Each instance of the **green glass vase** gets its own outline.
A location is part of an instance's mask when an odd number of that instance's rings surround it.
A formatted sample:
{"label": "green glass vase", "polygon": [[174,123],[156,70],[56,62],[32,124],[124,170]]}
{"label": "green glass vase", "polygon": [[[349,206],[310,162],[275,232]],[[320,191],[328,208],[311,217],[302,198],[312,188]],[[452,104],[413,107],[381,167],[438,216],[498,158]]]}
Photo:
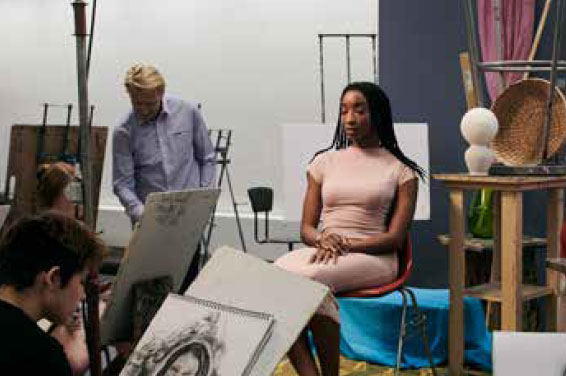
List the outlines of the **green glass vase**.
{"label": "green glass vase", "polygon": [[474,237],[481,238],[493,238],[493,197],[494,193],[492,189],[485,188],[474,192],[468,216],[468,227],[470,232]]}

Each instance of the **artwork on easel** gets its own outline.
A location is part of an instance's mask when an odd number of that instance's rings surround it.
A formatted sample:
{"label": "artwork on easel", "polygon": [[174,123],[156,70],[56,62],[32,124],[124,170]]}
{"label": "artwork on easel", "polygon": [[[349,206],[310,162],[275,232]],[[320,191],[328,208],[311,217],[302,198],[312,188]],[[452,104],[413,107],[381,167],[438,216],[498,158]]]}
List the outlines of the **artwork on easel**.
{"label": "artwork on easel", "polygon": [[[48,155],[57,159],[64,151],[72,155],[77,155],[79,132],[77,126],[67,127],[63,125],[47,125],[44,129],[40,126],[15,124],[11,127],[10,142],[4,196],[14,198],[11,202],[12,208],[18,215],[36,214],[38,210],[37,187],[38,151],[42,150],[44,155]],[[95,214],[98,204],[106,146],[107,135],[108,131],[107,127],[93,126],[90,131],[90,147],[92,163],[93,191]],[[44,133],[41,138],[42,128]],[[43,142],[39,141],[43,138]]]}
{"label": "artwork on easel", "polygon": [[147,198],[144,211],[138,227],[133,233],[119,268],[109,301],[101,321],[101,337],[103,345],[116,341],[130,340],[132,336],[132,286],[137,282],[163,277],[171,276],[173,291],[178,291],[196,250],[204,228],[215,206],[220,192],[219,189],[200,189],[178,192],[151,193]]}
{"label": "artwork on easel", "polygon": [[[275,318],[272,334],[251,370],[249,375],[258,376],[270,375],[298,337],[329,292],[329,288],[321,283],[290,273],[254,256],[227,247],[223,247],[216,250],[208,262],[188,289],[186,295],[248,310],[268,313]],[[228,372],[227,376],[236,375]]]}
{"label": "artwork on easel", "polygon": [[121,373],[121,376],[154,375],[179,375],[226,376],[233,375],[244,376],[248,375],[271,334],[275,318],[270,314],[242,309],[188,296],[169,294],[135,349]]}

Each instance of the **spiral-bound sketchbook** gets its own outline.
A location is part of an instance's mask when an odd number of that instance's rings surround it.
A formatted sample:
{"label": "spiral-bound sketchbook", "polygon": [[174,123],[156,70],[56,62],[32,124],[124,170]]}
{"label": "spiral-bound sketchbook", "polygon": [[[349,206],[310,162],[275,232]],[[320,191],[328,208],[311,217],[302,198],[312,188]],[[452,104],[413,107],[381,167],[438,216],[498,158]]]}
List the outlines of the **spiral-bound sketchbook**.
{"label": "spiral-bound sketchbook", "polygon": [[132,287],[136,282],[163,277],[171,277],[173,284],[173,291],[178,291],[195,252],[205,226],[215,206],[220,189],[200,189],[177,192],[152,193],[148,196],[139,226],[133,233],[118,271],[110,299],[101,321],[101,338],[104,345],[113,341],[128,340],[132,337]]}
{"label": "spiral-bound sketchbook", "polygon": [[[264,312],[274,315],[275,321],[272,334],[250,373],[253,376],[263,376],[270,375],[287,352],[329,292],[329,288],[322,284],[283,270],[263,260],[243,252],[225,246],[214,251],[211,258],[188,289],[187,294],[203,299],[211,300],[224,304],[251,310]],[[238,375],[234,373],[225,376]]]}
{"label": "spiral-bound sketchbook", "polygon": [[124,376],[177,374],[231,376],[248,375],[271,334],[274,318],[271,314],[247,310],[185,295],[169,294],[139,342],[120,375]]}

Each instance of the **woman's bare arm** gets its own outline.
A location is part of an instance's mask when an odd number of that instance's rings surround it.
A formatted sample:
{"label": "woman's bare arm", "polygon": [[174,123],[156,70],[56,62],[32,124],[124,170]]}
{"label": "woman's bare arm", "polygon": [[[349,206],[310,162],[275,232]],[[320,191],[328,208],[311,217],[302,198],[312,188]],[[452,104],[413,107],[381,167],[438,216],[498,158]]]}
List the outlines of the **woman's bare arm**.
{"label": "woman's bare arm", "polygon": [[303,203],[303,208],[301,226],[301,238],[304,244],[315,247],[317,242],[317,238],[320,233],[317,229],[319,224],[322,207],[321,185],[314,180],[311,175],[307,171],[307,187]]}

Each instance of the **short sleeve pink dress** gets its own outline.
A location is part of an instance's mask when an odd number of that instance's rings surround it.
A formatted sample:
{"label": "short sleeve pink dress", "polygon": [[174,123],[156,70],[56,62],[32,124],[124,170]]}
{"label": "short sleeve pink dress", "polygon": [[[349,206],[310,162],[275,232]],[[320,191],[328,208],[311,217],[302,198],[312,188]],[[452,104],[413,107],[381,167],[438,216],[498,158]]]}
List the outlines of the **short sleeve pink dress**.
{"label": "short sleeve pink dress", "polygon": [[[326,152],[317,156],[307,170],[314,180],[321,185],[323,206],[321,215],[322,227],[352,238],[367,238],[384,232],[386,217],[398,186],[417,177],[415,172],[396,158],[386,149],[381,147],[365,148],[351,146],[345,149]],[[351,253],[338,257],[336,264],[309,264],[310,257],[316,252],[316,248],[308,247],[290,252],[279,258],[274,264],[284,269],[328,285],[333,293],[354,289],[381,285],[391,282],[396,278],[398,270],[397,256],[395,252],[376,255],[361,253]],[[325,312],[338,321],[337,312]]]}

